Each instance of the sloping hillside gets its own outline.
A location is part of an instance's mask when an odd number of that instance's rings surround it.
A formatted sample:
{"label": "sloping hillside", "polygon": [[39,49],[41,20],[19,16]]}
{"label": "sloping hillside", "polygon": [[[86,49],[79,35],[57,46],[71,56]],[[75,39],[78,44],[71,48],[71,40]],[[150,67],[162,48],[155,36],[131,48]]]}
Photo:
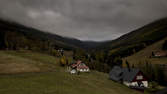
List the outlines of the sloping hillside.
{"label": "sloping hillside", "polygon": [[[142,64],[145,65],[146,63],[147,62],[153,64],[161,64],[165,65],[163,64],[167,65],[167,57],[155,58],[150,58],[150,57],[152,54],[152,52],[160,51],[162,50],[162,46],[165,41],[166,39],[167,41],[167,37],[151,45],[140,51],[136,53],[131,56],[127,57],[123,59],[124,61],[125,62],[127,60],[131,65],[133,64],[135,66],[139,66],[137,65],[141,66],[138,64]],[[164,66],[163,68],[165,76],[166,77],[164,77],[160,79],[162,80],[164,78],[165,82],[167,80],[165,80],[167,77],[167,66]],[[123,63],[123,66],[126,66],[126,64],[127,63]]]}
{"label": "sloping hillside", "polygon": [[16,36],[15,34],[15,37],[25,37],[29,40],[38,41],[38,43],[41,42],[47,41],[51,42],[54,46],[58,46],[62,48],[71,49],[75,48],[78,46],[74,45],[75,43],[79,44],[80,42],[79,40],[68,38],[60,36],[57,35],[44,32],[41,31],[33,28],[27,27],[23,25],[16,23],[17,22],[8,21],[0,19],[0,30],[1,30],[0,34],[1,36],[0,41],[2,41],[2,44],[4,40],[7,32],[11,33],[11,32],[19,34],[21,36]]}
{"label": "sloping hillside", "polygon": [[52,56],[44,55],[46,54],[37,53],[33,52],[33,53],[30,51],[17,51],[19,52],[11,51],[0,51],[0,74],[7,74],[5,73],[13,74],[17,73],[34,72],[41,72],[54,71],[54,69],[56,69],[58,65],[57,62],[60,60],[57,58]]}
{"label": "sloping hillside", "polygon": [[81,41],[74,38],[70,38],[61,36],[54,34],[49,33],[42,31],[29,27],[27,27],[18,23],[15,22],[2,19],[0,19],[0,48],[2,48],[1,46],[5,45],[4,39],[5,39],[6,32],[10,32],[11,34],[11,32],[18,33],[20,36],[17,37],[23,37],[23,36],[30,40],[41,42],[48,42],[48,41],[54,45],[54,47],[65,48],[65,49],[69,49],[84,48],[84,49],[93,48],[101,44],[96,42],[90,41]]}
{"label": "sloping hillside", "polygon": [[136,63],[135,64],[140,62],[149,61],[152,63],[157,64],[167,64],[167,58],[163,57],[165,58],[150,58],[150,55],[151,57],[153,50],[154,52],[157,51],[161,51],[162,50],[162,46],[165,40],[167,40],[167,37],[155,43],[140,51],[133,55],[123,59],[130,61],[128,62],[132,63]]}
{"label": "sloping hillside", "polygon": [[101,48],[102,49],[110,50],[110,52],[113,52],[109,54],[117,55],[118,57],[118,55],[124,57],[128,56],[132,54],[133,54],[133,52],[134,48],[136,52],[144,48],[144,47],[156,42],[162,39],[167,36],[167,18],[165,18],[160,20],[159,20],[145,26],[134,31],[124,35],[119,38],[115,40],[106,42]]}
{"label": "sloping hillside", "polygon": [[[138,92],[130,89],[120,84],[114,82],[108,79],[108,74],[102,73],[95,71],[91,71],[91,73],[87,73],[78,75],[71,75],[65,71],[65,68],[59,67],[58,64],[58,58],[57,58],[43,54],[38,53],[26,52],[5,51],[4,51],[0,51],[0,67],[1,71],[0,80],[0,94],[141,94]],[[9,73],[13,73],[10,76]],[[41,73],[36,73],[36,72],[40,72]],[[48,72],[51,71],[53,72]],[[27,72],[29,73],[24,73]],[[17,74],[20,73],[22,74]]]}
{"label": "sloping hillside", "polygon": [[150,42],[162,39],[163,38],[166,36],[167,36],[167,18],[165,18],[160,20],[159,20],[145,26],[136,30],[126,34],[115,40],[113,40],[109,46],[110,48],[114,48],[122,45],[125,45],[123,46],[136,43],[145,42]]}

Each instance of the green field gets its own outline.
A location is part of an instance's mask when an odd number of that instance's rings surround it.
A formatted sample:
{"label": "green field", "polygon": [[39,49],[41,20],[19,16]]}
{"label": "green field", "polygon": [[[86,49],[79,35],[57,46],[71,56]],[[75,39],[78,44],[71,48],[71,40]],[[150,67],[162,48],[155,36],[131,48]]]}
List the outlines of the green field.
{"label": "green field", "polygon": [[58,63],[59,59],[54,57],[43,54],[35,53],[24,51],[19,52],[11,51],[0,51],[0,74],[1,72],[0,79],[0,94],[141,94],[138,92],[130,89],[123,85],[114,82],[108,79],[108,74],[92,71],[89,73],[83,73],[79,75],[72,75],[66,72],[65,68],[59,67]]}

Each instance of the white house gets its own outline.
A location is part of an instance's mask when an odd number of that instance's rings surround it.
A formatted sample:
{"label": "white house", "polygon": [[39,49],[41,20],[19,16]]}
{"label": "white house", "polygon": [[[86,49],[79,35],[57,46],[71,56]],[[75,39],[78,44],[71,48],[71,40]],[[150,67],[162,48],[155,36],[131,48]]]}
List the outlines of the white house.
{"label": "white house", "polygon": [[90,70],[88,66],[85,65],[87,64],[85,64],[81,61],[77,61],[77,62],[70,65],[69,65],[68,69],[72,75],[73,74],[74,74],[78,72],[89,72]]}

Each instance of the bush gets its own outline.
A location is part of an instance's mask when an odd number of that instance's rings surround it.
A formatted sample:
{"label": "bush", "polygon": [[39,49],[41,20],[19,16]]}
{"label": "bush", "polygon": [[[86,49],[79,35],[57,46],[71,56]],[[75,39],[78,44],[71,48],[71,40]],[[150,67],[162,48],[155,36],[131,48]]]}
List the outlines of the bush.
{"label": "bush", "polygon": [[67,60],[65,56],[62,56],[60,59],[60,65],[62,66],[66,66],[67,64]]}
{"label": "bush", "polygon": [[52,49],[50,52],[50,54],[54,56],[59,57],[61,56],[57,50]]}
{"label": "bush", "polygon": [[158,87],[158,83],[154,81],[153,81],[149,83],[149,87],[153,89],[156,89]]}

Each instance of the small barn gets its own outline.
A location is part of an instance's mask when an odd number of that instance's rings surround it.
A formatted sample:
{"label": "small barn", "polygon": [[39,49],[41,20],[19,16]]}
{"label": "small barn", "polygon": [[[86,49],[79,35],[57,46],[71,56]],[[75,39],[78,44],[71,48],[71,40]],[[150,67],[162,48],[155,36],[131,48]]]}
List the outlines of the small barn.
{"label": "small barn", "polygon": [[89,72],[90,70],[88,66],[86,66],[86,64],[79,60],[79,61],[76,62],[69,65],[68,69],[71,74],[74,74],[80,72]]}
{"label": "small barn", "polygon": [[148,87],[148,82],[145,76],[144,75],[139,69],[135,68],[130,68],[132,69],[126,68],[122,68],[118,66],[116,66],[110,71],[109,76],[109,78],[114,81],[122,83],[127,86],[130,87],[134,87],[138,88],[143,87]]}

